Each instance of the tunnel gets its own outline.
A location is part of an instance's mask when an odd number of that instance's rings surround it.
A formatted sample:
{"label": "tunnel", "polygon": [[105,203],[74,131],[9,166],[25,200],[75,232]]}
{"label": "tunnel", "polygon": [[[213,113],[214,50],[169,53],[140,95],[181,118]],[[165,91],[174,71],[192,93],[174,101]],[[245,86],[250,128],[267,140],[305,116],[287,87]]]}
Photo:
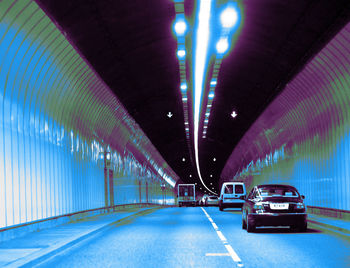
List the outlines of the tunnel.
{"label": "tunnel", "polygon": [[[1,0],[0,8],[0,267],[74,267],[78,266],[119,267],[262,267],[334,267],[350,267],[350,235],[350,42],[349,3],[343,5],[345,12],[337,18],[337,28],[325,40],[319,38],[306,59],[300,57],[300,65],[291,67],[270,95],[263,100],[263,89],[259,86],[248,94],[264,105],[257,108],[249,124],[241,128],[242,135],[237,137],[229,133],[214,146],[218,150],[224,149],[229,153],[221,161],[212,184],[201,178],[198,165],[205,166],[215,165],[216,157],[209,163],[197,158],[196,153],[177,153],[181,146],[194,150],[197,145],[189,126],[195,126],[196,117],[191,114],[196,108],[185,91],[194,81],[184,85],[191,64],[177,58],[179,71],[173,79],[179,80],[178,103],[181,116],[167,110],[163,120],[180,120],[183,133],[180,144],[174,140],[177,123],[142,125],[139,121],[144,108],[137,112],[125,104],[135,93],[125,89],[121,98],[99,72],[97,66],[83,53],[73,32],[74,25],[70,28],[51,12],[55,1]],[[222,185],[228,182],[244,182],[248,194],[256,185],[292,185],[303,195],[308,215],[308,231],[295,234],[287,228],[262,228],[251,234],[241,230],[241,209],[230,209],[220,213],[216,206],[204,207],[199,201],[204,194],[219,194]],[[202,103],[206,114],[215,112],[214,86],[215,96],[220,94],[219,85],[221,74],[229,81],[226,59],[218,57],[208,60],[208,71],[213,78],[205,90],[209,98]],[[179,185],[192,183],[196,194],[192,207],[179,207]],[[166,1],[169,8],[163,11],[177,19],[191,16],[184,11],[184,0]],[[91,250],[96,254],[101,251],[100,257],[79,251],[76,247],[93,248],[92,239],[101,239],[106,246],[103,252],[100,246]],[[210,122],[207,116],[198,127],[210,143]],[[181,48],[188,45],[189,40],[169,36],[175,47]],[[147,134],[157,125],[158,140],[154,140]],[[226,2],[244,6],[246,1],[214,1],[217,5]],[[240,31],[249,26],[248,19],[254,12],[244,14],[245,22]],[[189,162],[193,165],[190,177],[181,173],[188,169]],[[215,131],[228,132],[238,127],[227,127]],[[68,10],[78,2],[66,1]],[[172,129],[164,135],[158,133],[159,129]],[[152,96],[142,96],[145,106]],[[58,230],[68,234],[56,239]],[[69,233],[74,227],[82,233]],[[175,157],[180,164],[172,168]],[[304,46],[302,40],[292,46]],[[83,254],[80,260],[71,254]],[[154,118],[158,117],[153,109],[150,116]],[[158,148],[159,140],[167,147]],[[84,1],[78,1],[79,8],[84,6]],[[288,65],[281,61],[281,70]],[[200,0],[197,5],[211,1]],[[168,148],[168,155],[164,154],[163,148]],[[191,182],[193,175],[199,180]],[[167,68],[159,64],[158,69]],[[208,148],[204,144],[199,150]],[[202,176],[210,176],[203,171]],[[281,51],[286,54],[294,51]]]}

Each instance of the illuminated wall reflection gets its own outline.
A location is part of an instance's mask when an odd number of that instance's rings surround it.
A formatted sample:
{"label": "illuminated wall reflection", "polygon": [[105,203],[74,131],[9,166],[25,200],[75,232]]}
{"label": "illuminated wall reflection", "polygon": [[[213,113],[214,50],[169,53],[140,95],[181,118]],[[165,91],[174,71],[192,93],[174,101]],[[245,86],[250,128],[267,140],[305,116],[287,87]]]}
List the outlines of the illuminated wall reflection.
{"label": "illuminated wall reflection", "polygon": [[256,184],[265,183],[287,183],[296,186],[301,192],[307,196],[306,201],[308,205],[339,209],[350,210],[350,168],[349,164],[350,154],[350,24],[348,24],[320,51],[286,87],[264,112],[250,129],[233,152],[222,173],[222,180],[243,179],[250,187]]}
{"label": "illuminated wall reflection", "polygon": [[100,152],[111,152],[111,175],[113,179],[114,197],[114,204],[147,202],[162,203],[162,191],[160,185],[164,182],[170,194],[177,177],[109,89],[35,2],[27,0],[16,1],[4,0],[0,2],[0,228],[50,217],[105,206],[104,166],[99,158]]}

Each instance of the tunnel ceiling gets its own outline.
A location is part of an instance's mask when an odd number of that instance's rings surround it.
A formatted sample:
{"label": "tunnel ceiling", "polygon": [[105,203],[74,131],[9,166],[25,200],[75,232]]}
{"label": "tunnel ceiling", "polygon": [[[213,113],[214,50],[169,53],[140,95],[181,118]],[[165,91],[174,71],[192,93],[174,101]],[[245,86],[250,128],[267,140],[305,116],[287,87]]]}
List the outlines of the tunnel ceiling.
{"label": "tunnel ceiling", "polygon": [[[179,64],[176,55],[177,41],[172,32],[172,24],[175,19],[174,1],[168,0],[132,0],[128,1],[116,0],[39,0],[39,4],[82,55],[98,73],[124,105],[168,163],[184,182],[199,182],[191,148],[187,143],[185,134],[183,109],[179,85]],[[292,1],[270,0],[246,0],[241,2],[243,7],[244,19],[242,29],[235,46],[227,57],[223,60],[219,74],[206,139],[200,139],[199,148],[199,155],[202,177],[206,183],[218,187],[219,176],[231,152],[258,116],[302,67],[350,20],[350,2],[346,0],[302,0]],[[189,18],[193,16],[195,1],[184,0],[185,14]],[[230,115],[234,109],[238,115],[234,120]],[[166,115],[170,112],[174,115],[170,118]]]}

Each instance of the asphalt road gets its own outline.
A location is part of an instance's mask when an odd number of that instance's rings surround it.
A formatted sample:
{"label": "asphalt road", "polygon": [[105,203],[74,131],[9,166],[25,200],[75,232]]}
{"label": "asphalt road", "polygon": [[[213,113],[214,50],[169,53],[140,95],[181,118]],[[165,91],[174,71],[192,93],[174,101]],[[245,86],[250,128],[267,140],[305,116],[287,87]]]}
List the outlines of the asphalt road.
{"label": "asphalt road", "polygon": [[350,242],[344,238],[319,230],[316,226],[310,225],[308,231],[303,233],[295,233],[285,228],[268,228],[260,229],[255,233],[248,233],[241,228],[241,212],[237,210],[226,210],[221,213],[217,207],[183,207],[179,208],[166,208],[153,210],[113,226],[107,231],[94,236],[55,256],[38,267],[181,267],[294,267],[350,267]]}

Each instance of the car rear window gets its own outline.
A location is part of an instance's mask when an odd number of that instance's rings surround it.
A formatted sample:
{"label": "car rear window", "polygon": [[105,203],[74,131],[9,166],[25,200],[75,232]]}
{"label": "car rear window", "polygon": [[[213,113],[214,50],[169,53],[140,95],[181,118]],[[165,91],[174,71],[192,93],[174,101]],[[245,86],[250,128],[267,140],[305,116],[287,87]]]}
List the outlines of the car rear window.
{"label": "car rear window", "polygon": [[243,194],[244,193],[243,186],[244,185],[239,184],[237,185],[235,185],[235,193],[238,194]]}
{"label": "car rear window", "polygon": [[228,184],[230,185],[225,185],[225,189],[224,193],[227,194],[233,194],[233,185],[232,185]]}
{"label": "car rear window", "polygon": [[271,197],[275,196],[284,197],[298,197],[298,193],[293,189],[284,187],[262,187],[264,188],[259,188],[260,196],[263,197]]}

